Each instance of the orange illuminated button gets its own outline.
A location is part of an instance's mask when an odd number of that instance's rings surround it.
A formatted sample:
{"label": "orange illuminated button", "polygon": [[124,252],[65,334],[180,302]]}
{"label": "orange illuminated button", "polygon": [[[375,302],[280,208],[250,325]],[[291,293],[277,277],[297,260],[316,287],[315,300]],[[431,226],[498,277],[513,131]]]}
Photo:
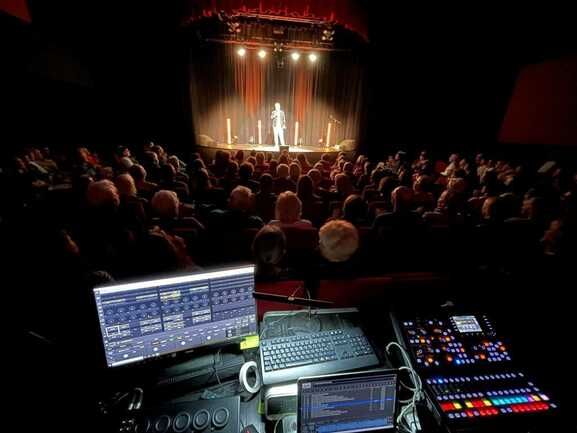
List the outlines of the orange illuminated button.
{"label": "orange illuminated button", "polygon": [[481,360],[485,360],[486,359],[486,355],[484,354],[480,354],[479,357]]}
{"label": "orange illuminated button", "polygon": [[446,357],[446,358],[448,362],[452,362],[453,361],[453,357],[449,355]]}

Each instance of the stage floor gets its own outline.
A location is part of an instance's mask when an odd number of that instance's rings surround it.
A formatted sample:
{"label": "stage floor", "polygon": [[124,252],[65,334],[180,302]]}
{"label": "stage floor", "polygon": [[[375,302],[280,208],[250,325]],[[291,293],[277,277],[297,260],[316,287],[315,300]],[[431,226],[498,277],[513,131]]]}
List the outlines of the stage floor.
{"label": "stage floor", "polygon": [[[209,147],[228,150],[245,150],[250,151],[254,150],[258,152],[279,152],[279,147],[274,145],[263,145],[247,144],[238,143],[229,145],[225,143],[216,143]],[[289,146],[289,153],[332,153],[339,152],[340,150],[339,146],[332,146],[328,147],[322,146],[310,146],[305,145],[301,146]]]}

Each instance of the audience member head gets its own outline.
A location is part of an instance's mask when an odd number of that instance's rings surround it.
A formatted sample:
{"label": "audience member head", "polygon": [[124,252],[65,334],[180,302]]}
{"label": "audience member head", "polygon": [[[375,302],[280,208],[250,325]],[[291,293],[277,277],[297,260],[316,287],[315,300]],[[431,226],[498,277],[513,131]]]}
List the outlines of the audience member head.
{"label": "audience member head", "polygon": [[169,164],[174,168],[175,172],[179,172],[181,170],[181,166],[180,161],[176,155],[172,155],[168,157],[167,162]]}
{"label": "audience member head", "polygon": [[169,219],[178,218],[179,212],[180,203],[176,192],[169,190],[160,190],[153,195],[151,202],[151,208],[154,214],[159,217],[163,219]]}
{"label": "audience member head", "polygon": [[199,192],[208,190],[212,188],[210,177],[208,172],[204,167],[196,172],[192,179],[193,183],[193,189],[195,192]]}
{"label": "audience member head", "polygon": [[115,184],[119,193],[121,197],[134,197],[137,195],[137,191],[134,180],[130,174],[126,173],[117,176],[115,180]]}
{"label": "audience member head", "polygon": [[135,182],[141,182],[146,180],[146,175],[147,175],[146,171],[144,167],[138,164],[135,164],[130,168],[129,173],[131,175]]}
{"label": "audience member head", "polygon": [[90,208],[102,210],[114,210],[118,208],[120,202],[120,198],[116,187],[112,181],[108,180],[100,180],[89,184],[86,193],[86,202],[88,207]]}
{"label": "audience member head", "polygon": [[357,229],[349,222],[344,220],[332,220],[323,225],[319,231],[319,246],[321,254],[324,258],[330,262],[344,262],[350,259],[357,250],[359,246],[359,237]]}
{"label": "audience member head", "polygon": [[353,186],[352,185],[351,180],[346,174],[340,173],[335,176],[335,187],[337,192],[343,196],[347,196],[351,194],[353,190]]}
{"label": "audience member head", "polygon": [[176,171],[173,165],[169,164],[165,164],[161,166],[161,177],[163,181],[167,183],[171,183],[175,181],[176,179]]}
{"label": "audience member head", "polygon": [[313,188],[318,188],[322,180],[322,174],[320,170],[316,168],[312,168],[314,169],[309,170],[308,175],[311,179],[313,183]]}
{"label": "audience member head", "polygon": [[146,151],[144,154],[144,161],[143,159],[144,164],[148,166],[149,167],[159,167],[160,164],[158,155],[156,152],[152,151]]}
{"label": "audience member head", "polygon": [[236,186],[231,192],[229,198],[229,203],[228,205],[229,209],[247,212],[251,210],[253,202],[253,195],[250,189],[244,186]]}
{"label": "audience member head", "polygon": [[301,201],[310,200],[314,199],[314,184],[311,176],[307,175],[302,175],[299,179],[297,183],[297,195]]}
{"label": "audience member head", "polygon": [[351,162],[345,162],[343,166],[343,173],[344,173],[349,176],[352,176],[354,171],[354,164]]}
{"label": "audience member head", "polygon": [[276,173],[276,177],[279,178],[283,179],[287,179],[289,176],[290,171],[289,170],[289,166],[286,164],[282,164],[282,163],[277,166]]}
{"label": "audience member head", "polygon": [[262,174],[259,180],[260,184],[260,192],[264,194],[269,194],[273,192],[273,178],[269,173],[266,173]]}
{"label": "audience member head", "polygon": [[301,219],[302,205],[301,201],[294,192],[288,191],[279,194],[277,200],[275,210],[275,218],[283,224],[293,224]]}
{"label": "audience member head", "polygon": [[289,169],[289,176],[294,182],[298,181],[299,178],[301,174],[301,168],[299,164],[294,162],[290,164]]}
{"label": "audience member head", "polygon": [[268,273],[271,269],[268,267],[276,267],[282,260],[286,250],[286,239],[282,230],[276,226],[270,225],[266,225],[259,230],[253,241],[252,248],[257,264],[258,273]]}
{"label": "audience member head", "polygon": [[254,165],[249,162],[243,162],[239,168],[239,176],[240,180],[245,182],[251,179],[254,171]]}
{"label": "audience member head", "polygon": [[367,206],[365,202],[360,195],[356,194],[350,194],[346,199],[343,204],[343,219],[350,222],[354,224],[365,219],[367,215]]}
{"label": "audience member head", "polygon": [[265,161],[265,156],[263,152],[257,152],[255,157],[257,166],[260,166],[264,165]]}
{"label": "audience member head", "polygon": [[273,177],[276,177],[277,173],[278,163],[278,161],[274,159],[271,159],[268,164],[269,164],[269,169],[268,167],[269,174],[270,172]]}
{"label": "audience member head", "polygon": [[401,212],[410,210],[413,200],[413,191],[411,188],[404,186],[399,186],[392,191],[391,196],[391,200],[393,207],[393,212]]}

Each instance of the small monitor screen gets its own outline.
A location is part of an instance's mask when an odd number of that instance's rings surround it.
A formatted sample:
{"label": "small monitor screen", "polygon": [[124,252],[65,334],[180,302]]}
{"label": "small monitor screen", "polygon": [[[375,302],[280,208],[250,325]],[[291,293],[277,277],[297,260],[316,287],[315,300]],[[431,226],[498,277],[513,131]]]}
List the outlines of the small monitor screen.
{"label": "small monitor screen", "polygon": [[253,295],[254,287],[254,266],[243,267],[126,284],[94,288],[94,293],[107,363],[109,368],[171,353],[207,345],[222,343],[257,332],[256,305]]}
{"label": "small monitor screen", "polygon": [[455,325],[457,329],[460,333],[471,333],[482,332],[482,329],[477,320],[475,316],[470,315],[468,316],[453,316],[452,320]]}
{"label": "small monitor screen", "polygon": [[298,433],[345,433],[395,429],[395,419],[397,384],[397,375],[389,371],[346,374],[312,378],[304,378],[299,380],[298,389]]}

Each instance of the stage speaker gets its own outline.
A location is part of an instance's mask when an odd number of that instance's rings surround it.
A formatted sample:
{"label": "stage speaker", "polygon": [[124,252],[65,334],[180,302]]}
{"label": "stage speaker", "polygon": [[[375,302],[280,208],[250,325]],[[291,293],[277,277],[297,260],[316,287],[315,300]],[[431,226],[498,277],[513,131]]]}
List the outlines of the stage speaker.
{"label": "stage speaker", "polygon": [[344,139],[346,140],[342,140],[339,144],[339,150],[347,152],[350,151],[354,151],[356,148],[356,141],[352,139]]}
{"label": "stage speaker", "polygon": [[280,145],[279,148],[279,152],[281,153],[286,150],[288,153],[289,149],[289,145]]}
{"label": "stage speaker", "polygon": [[213,138],[207,135],[201,134],[197,136],[197,143],[199,146],[210,147],[214,146],[216,143],[214,139]]}

